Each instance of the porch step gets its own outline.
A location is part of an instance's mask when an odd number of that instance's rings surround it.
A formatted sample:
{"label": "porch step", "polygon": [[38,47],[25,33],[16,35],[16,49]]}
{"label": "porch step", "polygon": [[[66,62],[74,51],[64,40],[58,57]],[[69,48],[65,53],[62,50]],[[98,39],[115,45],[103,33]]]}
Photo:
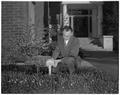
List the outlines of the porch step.
{"label": "porch step", "polygon": [[80,43],[80,47],[85,50],[90,51],[108,51],[106,50],[102,47],[95,45],[91,43],[92,39],[88,38],[78,38]]}

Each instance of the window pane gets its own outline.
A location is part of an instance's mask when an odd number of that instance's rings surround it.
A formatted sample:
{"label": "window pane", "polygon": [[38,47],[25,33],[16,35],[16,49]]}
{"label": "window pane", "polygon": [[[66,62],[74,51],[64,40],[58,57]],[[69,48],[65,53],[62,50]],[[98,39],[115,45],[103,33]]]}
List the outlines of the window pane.
{"label": "window pane", "polygon": [[91,15],[92,13],[92,11],[91,10],[87,10],[75,9],[69,9],[68,12],[69,15]]}

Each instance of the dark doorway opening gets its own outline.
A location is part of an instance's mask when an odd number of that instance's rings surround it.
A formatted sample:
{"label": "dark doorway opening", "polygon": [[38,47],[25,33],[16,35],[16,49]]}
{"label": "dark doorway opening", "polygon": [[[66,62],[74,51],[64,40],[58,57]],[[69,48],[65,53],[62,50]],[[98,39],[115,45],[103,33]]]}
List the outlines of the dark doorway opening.
{"label": "dark doorway opening", "polygon": [[60,10],[61,2],[49,2],[49,12],[50,20],[50,24],[58,24],[57,18],[57,14],[60,14]]}
{"label": "dark doorway opening", "polygon": [[74,36],[79,37],[88,37],[88,17],[74,17],[74,21],[73,19],[74,23],[73,21],[74,25]]}
{"label": "dark doorway opening", "polygon": [[70,10],[69,14],[75,16],[73,18],[73,22],[74,36],[79,37],[86,37],[90,36],[90,35],[92,32],[92,10],[91,9],[89,10],[85,9],[87,10],[77,9],[71,9],[71,12]]}

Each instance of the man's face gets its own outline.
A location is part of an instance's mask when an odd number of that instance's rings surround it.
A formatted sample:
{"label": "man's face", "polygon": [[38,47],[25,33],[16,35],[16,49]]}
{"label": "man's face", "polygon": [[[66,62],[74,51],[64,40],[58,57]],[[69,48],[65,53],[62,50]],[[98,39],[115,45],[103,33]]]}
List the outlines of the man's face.
{"label": "man's face", "polygon": [[64,30],[63,32],[63,36],[64,40],[69,40],[73,33],[72,34],[71,30],[68,31]]}

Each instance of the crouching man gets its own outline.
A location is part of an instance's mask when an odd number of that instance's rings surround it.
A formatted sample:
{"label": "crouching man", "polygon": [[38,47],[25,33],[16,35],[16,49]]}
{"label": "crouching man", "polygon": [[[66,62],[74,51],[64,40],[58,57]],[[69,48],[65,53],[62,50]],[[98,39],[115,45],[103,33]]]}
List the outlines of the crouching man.
{"label": "crouching man", "polygon": [[[67,26],[65,26],[62,31],[63,33],[63,35],[58,37],[57,45],[55,51],[53,53],[52,58],[47,60],[46,63],[47,67],[48,65],[49,70],[49,74],[51,74],[51,68],[52,66],[56,68],[58,70],[64,66],[67,66],[69,70],[70,74],[72,74],[75,70],[75,66],[76,68],[78,63],[79,65],[80,60],[81,60],[79,56],[78,57],[79,49],[80,46],[79,45],[79,40],[73,36],[73,31],[71,27]],[[79,59],[79,63],[78,61]]]}

